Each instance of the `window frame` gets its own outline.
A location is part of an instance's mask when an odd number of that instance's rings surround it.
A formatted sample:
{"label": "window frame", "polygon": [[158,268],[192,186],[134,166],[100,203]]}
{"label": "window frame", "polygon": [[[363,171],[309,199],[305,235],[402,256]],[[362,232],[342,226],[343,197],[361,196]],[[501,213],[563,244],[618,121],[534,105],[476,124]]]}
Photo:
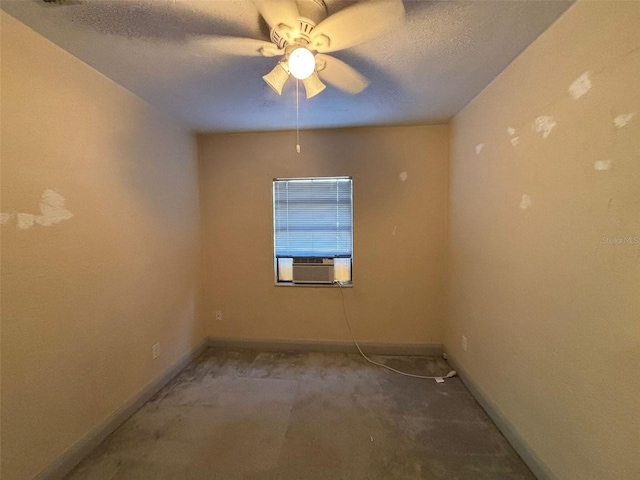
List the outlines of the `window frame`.
{"label": "window frame", "polygon": [[[323,177],[316,176],[312,177],[279,177],[273,178],[272,185],[272,232],[273,250],[272,250],[274,269],[274,286],[325,288],[328,287],[342,287],[349,288],[353,286],[354,241],[354,226],[353,222],[354,214],[354,197],[353,178],[350,176],[329,176]],[[349,180],[350,188],[350,223],[351,251],[350,255],[317,256],[313,257],[292,257],[278,256],[276,252],[277,248],[276,239],[276,182],[291,181],[297,180],[307,181],[318,180]],[[348,267],[349,277],[349,281],[343,281],[335,280],[331,283],[297,283],[292,280],[281,280],[279,273],[279,258],[315,258],[350,259]]]}

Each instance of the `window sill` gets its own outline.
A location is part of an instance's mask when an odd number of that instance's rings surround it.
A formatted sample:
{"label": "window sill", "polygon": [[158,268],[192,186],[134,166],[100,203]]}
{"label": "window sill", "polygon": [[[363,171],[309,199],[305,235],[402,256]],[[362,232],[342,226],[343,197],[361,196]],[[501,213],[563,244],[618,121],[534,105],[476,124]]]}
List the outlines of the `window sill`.
{"label": "window sill", "polygon": [[339,285],[338,283],[324,284],[303,283],[281,282],[275,282],[273,286],[280,287],[291,287],[314,288],[353,288],[353,283],[346,283]]}

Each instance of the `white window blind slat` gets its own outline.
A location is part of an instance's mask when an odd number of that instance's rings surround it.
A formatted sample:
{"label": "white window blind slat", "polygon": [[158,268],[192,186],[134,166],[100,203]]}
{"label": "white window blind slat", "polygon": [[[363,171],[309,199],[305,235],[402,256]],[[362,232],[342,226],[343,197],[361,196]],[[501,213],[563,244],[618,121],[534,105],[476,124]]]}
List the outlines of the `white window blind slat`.
{"label": "white window blind slat", "polygon": [[352,253],[352,179],[345,177],[335,178],[291,179],[275,179],[273,187],[274,213],[274,240],[276,257],[350,257]]}

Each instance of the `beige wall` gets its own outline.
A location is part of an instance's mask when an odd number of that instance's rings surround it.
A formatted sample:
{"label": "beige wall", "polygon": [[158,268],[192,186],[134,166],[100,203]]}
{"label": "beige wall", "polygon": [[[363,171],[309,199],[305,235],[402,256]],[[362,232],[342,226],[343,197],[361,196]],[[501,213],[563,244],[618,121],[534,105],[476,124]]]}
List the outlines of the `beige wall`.
{"label": "beige wall", "polygon": [[[295,152],[295,132],[211,135],[201,136],[199,142],[201,173],[204,266],[207,273],[204,288],[209,334],[215,337],[300,341],[346,341],[350,339],[342,311],[340,291],[336,288],[274,287],[273,261],[272,180],[276,177],[327,176],[348,175],[354,178],[354,286],[343,290],[348,314],[357,338],[365,342],[396,344],[442,344],[445,309],[443,275],[445,270],[448,156],[448,126],[409,127],[308,131],[301,132],[301,155]],[[215,321],[215,310],[222,311],[223,321]],[[405,182],[400,179],[401,172],[408,174]]]}
{"label": "beige wall", "polygon": [[[9,480],[30,479],[98,425],[205,338],[195,310],[199,219],[196,142],[192,135],[153,110],[147,104],[1,11],[2,183],[1,211],[8,214],[2,227],[2,479]],[[161,342],[161,356],[152,362],[151,345]],[[64,197],[65,205],[54,193],[45,195],[45,211],[40,210],[41,196],[48,189]],[[18,228],[16,212],[36,215],[19,217],[26,228]]]}
{"label": "beige wall", "polygon": [[[311,131],[301,132],[302,154],[296,154],[294,132],[206,135],[199,138],[205,328],[210,336],[261,340],[348,341],[339,290],[332,288],[295,288],[273,286],[271,180],[275,177],[349,175],[354,178],[354,287],[343,291],[355,335],[364,342],[396,344],[440,343],[444,341],[446,250],[450,245],[448,349],[546,466],[550,476],[562,479],[634,478],[638,472],[640,364],[640,198],[640,32],[639,2],[582,3],[575,5],[452,121],[450,171],[448,126],[433,126]],[[199,214],[195,142],[187,132],[120,87],[0,11],[2,34],[2,221],[2,479],[32,478],[202,340],[206,331],[196,309]],[[586,72],[581,98],[573,98],[568,86]],[[547,138],[535,128],[540,117],[550,125]],[[161,342],[161,358],[151,361],[151,344]],[[460,349],[460,335],[468,336],[468,352]],[[621,114],[637,113],[624,127]],[[215,310],[222,310],[223,321],[215,321]]]}
{"label": "beige wall", "polygon": [[[550,470],[552,477],[565,480],[632,479],[640,472],[640,218],[640,2],[578,2],[452,121],[451,188],[451,300],[447,348]],[[549,115],[555,124],[546,139],[536,130],[535,120]],[[586,71],[592,88],[574,88],[575,99],[568,87]],[[622,129],[613,124],[617,116],[637,113]],[[522,209],[522,194],[530,196],[531,206]],[[468,351],[461,350],[461,335],[468,336]]]}

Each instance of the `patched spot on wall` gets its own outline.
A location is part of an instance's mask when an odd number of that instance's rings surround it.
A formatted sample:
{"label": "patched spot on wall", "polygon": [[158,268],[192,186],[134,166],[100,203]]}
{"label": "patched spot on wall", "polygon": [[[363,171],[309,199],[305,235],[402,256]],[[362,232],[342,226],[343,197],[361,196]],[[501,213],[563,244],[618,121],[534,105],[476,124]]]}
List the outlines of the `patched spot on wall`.
{"label": "patched spot on wall", "polygon": [[408,177],[408,173],[405,171],[404,171],[399,174],[399,177],[402,182],[406,181]]}
{"label": "patched spot on wall", "polygon": [[601,160],[594,162],[594,169],[598,171],[603,171],[610,170],[612,166],[612,162],[609,158],[605,160]]}
{"label": "patched spot on wall", "polygon": [[0,224],[2,224],[3,225],[8,223],[13,219],[14,215],[13,213],[0,213]]}
{"label": "patched spot on wall", "polygon": [[31,228],[34,224],[36,216],[33,214],[23,213],[19,213],[16,215],[17,221],[17,227],[21,229],[26,229]]}
{"label": "patched spot on wall", "polygon": [[510,140],[511,145],[515,147],[519,144],[519,136],[514,136],[516,132],[516,130],[512,127],[508,127],[507,130],[508,136],[509,134],[512,138]]}
{"label": "patched spot on wall", "polygon": [[64,197],[53,190],[47,189],[42,195],[40,205],[41,215],[36,218],[37,223],[43,226],[49,226],[62,221],[67,220],[73,217],[73,214],[64,207],[65,203]]}
{"label": "patched spot on wall", "polygon": [[63,196],[51,189],[48,189],[43,192],[40,202],[40,215],[25,213],[1,213],[1,224],[8,224],[15,216],[17,228],[26,229],[33,227],[36,223],[42,226],[50,226],[73,217],[72,213],[64,207],[65,201]]}
{"label": "patched spot on wall", "polygon": [[582,97],[588,93],[592,86],[592,83],[590,78],[591,72],[587,71],[581,75],[569,86],[568,90],[571,96],[576,100]]}
{"label": "patched spot on wall", "polygon": [[539,116],[534,120],[533,128],[536,132],[541,133],[543,138],[546,139],[550,134],[557,124],[552,116]]}
{"label": "patched spot on wall", "polygon": [[615,127],[619,129],[624,127],[633,119],[636,114],[634,111],[633,113],[621,114],[615,117],[613,121]]}
{"label": "patched spot on wall", "polygon": [[475,146],[475,151],[478,156],[486,145],[484,143],[480,143]]}
{"label": "patched spot on wall", "polygon": [[532,203],[531,197],[527,194],[523,194],[521,198],[520,205],[519,205],[521,209],[525,210],[531,207]]}

